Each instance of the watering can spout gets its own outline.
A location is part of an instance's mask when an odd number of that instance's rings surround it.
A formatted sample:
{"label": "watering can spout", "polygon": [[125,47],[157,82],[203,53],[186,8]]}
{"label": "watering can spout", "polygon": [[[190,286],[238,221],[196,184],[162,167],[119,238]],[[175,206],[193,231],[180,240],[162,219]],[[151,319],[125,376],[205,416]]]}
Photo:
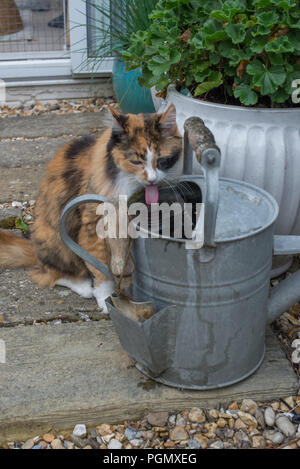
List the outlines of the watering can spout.
{"label": "watering can spout", "polygon": [[[299,270],[284,280],[277,286],[272,288],[268,304],[268,323],[270,323],[286,311],[292,306],[300,301],[300,270]],[[300,250],[300,240],[298,236],[278,236],[274,236],[274,255],[288,255],[299,254]]]}

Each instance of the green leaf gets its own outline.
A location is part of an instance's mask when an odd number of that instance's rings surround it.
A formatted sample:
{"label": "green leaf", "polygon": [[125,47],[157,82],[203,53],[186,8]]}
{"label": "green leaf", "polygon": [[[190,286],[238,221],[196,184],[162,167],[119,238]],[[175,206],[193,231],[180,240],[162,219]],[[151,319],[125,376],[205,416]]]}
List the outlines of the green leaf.
{"label": "green leaf", "polygon": [[255,15],[259,24],[266,28],[270,28],[271,27],[278,22],[279,18],[279,15],[274,11],[269,11],[271,12],[266,12],[258,13]]}
{"label": "green leaf", "polygon": [[294,31],[289,31],[287,35],[288,38],[295,51],[300,52],[300,35],[298,32]]}
{"label": "green leaf", "polygon": [[148,65],[149,69],[153,72],[154,75],[161,75],[169,71],[171,65],[172,65],[179,62],[181,58],[181,54],[180,51],[172,49],[170,54],[170,58],[168,60],[166,57],[158,56],[154,56],[151,60]]}
{"label": "green leaf", "polygon": [[248,64],[247,69],[248,74],[253,75],[253,76],[264,72],[265,71],[265,67],[262,62],[259,61],[259,60],[255,60]]}
{"label": "green leaf", "polygon": [[278,7],[283,9],[287,11],[292,7],[296,5],[296,4],[295,0],[271,0],[271,3],[276,5]]}
{"label": "green leaf", "polygon": [[209,80],[206,81],[197,86],[194,95],[197,96],[204,94],[210,91],[215,88],[219,87],[223,82],[222,75],[220,72],[212,72],[209,76]]}
{"label": "green leaf", "polygon": [[271,5],[271,0],[254,0],[253,3],[255,6],[263,8]]}
{"label": "green leaf", "polygon": [[287,78],[285,83],[284,86],[285,91],[286,91],[290,97],[293,91],[292,85],[294,80],[298,80],[300,77],[300,64],[295,64],[293,70],[287,73]]}
{"label": "green leaf", "polygon": [[16,228],[21,230],[26,233],[29,231],[29,227],[28,226],[21,218],[18,218],[16,221]]}
{"label": "green leaf", "polygon": [[236,87],[233,93],[235,97],[240,99],[241,103],[245,105],[246,106],[252,106],[258,103],[258,97],[256,92],[252,90],[250,86],[244,83],[242,83]]}
{"label": "green leaf", "polygon": [[216,65],[220,62],[221,58],[219,54],[211,52],[209,54],[209,60],[212,65]]}
{"label": "green leaf", "polygon": [[227,13],[229,12],[225,12],[221,10],[215,10],[211,12],[210,17],[210,18],[215,19],[219,21],[226,22],[230,21],[230,14]]}
{"label": "green leaf", "polygon": [[269,53],[269,59],[272,65],[284,65],[286,63],[285,56],[282,54],[278,53]]}
{"label": "green leaf", "polygon": [[204,44],[211,50],[212,48],[208,46],[210,46],[215,42],[221,41],[227,38],[226,32],[224,31],[223,26],[221,23],[212,19],[208,19],[204,24],[201,30],[201,34],[203,39]]}
{"label": "green leaf", "polygon": [[258,54],[260,54],[263,50],[265,46],[266,42],[266,38],[263,36],[259,36],[251,40],[250,45],[251,50],[255,53]]}
{"label": "green leaf", "polygon": [[289,52],[293,52],[294,48],[289,40],[287,36],[282,36],[277,38],[277,39],[266,44],[265,49],[266,52],[272,52],[276,54],[281,53]]}
{"label": "green leaf", "polygon": [[286,92],[287,91],[283,88],[279,88],[277,91],[270,96],[272,102],[281,103],[287,102],[290,97],[290,94]]}
{"label": "green leaf", "polygon": [[254,86],[261,88],[261,95],[269,95],[275,93],[280,85],[282,85],[286,79],[286,72],[283,66],[273,66],[267,69],[260,61],[256,60],[248,65],[246,70],[248,74],[253,76],[252,82]]}
{"label": "green leaf", "polygon": [[226,25],[225,30],[227,34],[231,39],[234,44],[237,44],[243,42],[245,38],[246,34],[246,28],[244,24],[231,24],[227,26]]}

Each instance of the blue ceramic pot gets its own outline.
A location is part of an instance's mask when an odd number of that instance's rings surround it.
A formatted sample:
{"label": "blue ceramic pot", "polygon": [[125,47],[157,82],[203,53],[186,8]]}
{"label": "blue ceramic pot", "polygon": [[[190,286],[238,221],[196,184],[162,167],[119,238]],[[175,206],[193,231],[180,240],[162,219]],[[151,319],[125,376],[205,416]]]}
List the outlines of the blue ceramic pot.
{"label": "blue ceramic pot", "polygon": [[153,103],[150,90],[144,87],[141,87],[138,83],[138,77],[142,75],[139,69],[127,72],[125,70],[125,63],[119,58],[115,58],[113,66],[113,73],[112,75],[114,91],[122,112],[135,114],[142,113],[151,113],[155,112],[154,104]]}

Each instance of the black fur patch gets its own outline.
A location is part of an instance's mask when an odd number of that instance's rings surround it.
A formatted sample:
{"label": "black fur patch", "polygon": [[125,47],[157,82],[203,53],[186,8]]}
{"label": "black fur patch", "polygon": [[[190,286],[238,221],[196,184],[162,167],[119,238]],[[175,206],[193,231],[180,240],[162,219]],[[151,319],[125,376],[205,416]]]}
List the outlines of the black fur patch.
{"label": "black fur patch", "polygon": [[69,263],[65,263],[59,253],[51,251],[49,248],[48,243],[35,238],[35,242],[37,249],[37,254],[40,261],[45,265],[50,268],[60,272],[64,274],[75,276],[79,274],[82,269],[83,262],[78,258],[74,257]]}
{"label": "black fur patch", "polygon": [[115,147],[120,143],[121,143],[121,137],[119,133],[120,132],[112,131],[111,137],[108,143],[107,143],[106,164],[106,168],[107,176],[113,181],[115,180],[119,172],[119,170],[114,161],[113,155],[112,152]]}
{"label": "black fur patch", "polygon": [[71,168],[66,170],[63,174],[63,177],[65,180],[66,185],[68,189],[68,193],[69,193],[75,196],[79,193],[81,187],[83,176],[82,171],[79,169],[75,167],[71,167]]}
{"label": "black fur patch", "polygon": [[171,168],[175,165],[179,158],[181,154],[181,148],[176,148],[172,153],[170,157],[160,158],[157,161],[157,168],[160,170],[165,171]]}
{"label": "black fur patch", "polygon": [[83,175],[81,169],[69,167],[71,168],[67,170],[63,173],[63,178],[65,179],[66,189],[67,189],[65,193],[59,195],[59,199],[60,211],[62,211],[66,204],[73,199],[79,195],[82,183]]}
{"label": "black fur patch", "polygon": [[82,137],[72,141],[66,151],[65,156],[66,159],[71,160],[75,159],[82,151],[94,145],[96,141],[96,137],[94,136],[85,136],[83,137]]}
{"label": "black fur patch", "polygon": [[72,240],[76,241],[77,242],[81,225],[81,212],[79,207],[73,210],[73,211],[68,218],[69,218],[67,225],[68,233]]}
{"label": "black fur patch", "polygon": [[126,129],[128,124],[128,116],[121,114],[114,116],[116,120],[123,129]]}
{"label": "black fur patch", "polygon": [[160,136],[160,130],[159,121],[151,116],[151,117],[144,115],[144,122],[145,132],[151,142],[156,142],[159,140]]}

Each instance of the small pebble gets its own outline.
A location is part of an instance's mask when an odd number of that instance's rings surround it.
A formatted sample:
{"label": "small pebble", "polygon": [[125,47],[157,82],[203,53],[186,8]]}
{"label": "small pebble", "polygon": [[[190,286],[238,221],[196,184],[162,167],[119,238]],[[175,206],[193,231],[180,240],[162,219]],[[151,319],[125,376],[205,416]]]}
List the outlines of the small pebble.
{"label": "small pebble", "polygon": [[175,441],[179,440],[184,440],[188,439],[188,435],[184,427],[180,426],[176,426],[175,428],[170,431],[169,435],[171,440]]}
{"label": "small pebble", "polygon": [[274,430],[265,430],[263,433],[263,435],[265,439],[270,441],[274,444],[280,444],[283,442],[284,438],[284,437],[281,432]]}
{"label": "small pebble", "polygon": [[32,449],[34,445],[34,440],[32,439],[27,440],[22,446],[22,449]]}
{"label": "small pebble", "polygon": [[212,443],[209,446],[210,449],[223,449],[224,447],[224,445],[222,441],[216,441]]}
{"label": "small pebble", "polygon": [[69,450],[74,448],[74,443],[73,443],[70,441],[65,440],[63,443],[63,444],[66,449],[70,449]]}
{"label": "small pebble", "polygon": [[96,429],[97,433],[101,436],[102,436],[113,433],[112,432],[111,430],[111,426],[107,424],[103,424],[96,427]]}
{"label": "small pebble", "polygon": [[193,438],[199,442],[202,449],[203,449],[207,448],[209,440],[208,438],[201,434],[195,434]]}
{"label": "small pebble", "polygon": [[53,434],[46,434],[44,435],[43,436],[43,440],[48,443],[51,443],[55,438]]}
{"label": "small pebble", "polygon": [[198,408],[192,408],[188,415],[189,420],[192,422],[198,423],[202,423],[206,421],[206,417],[204,411]]}
{"label": "small pebble", "polygon": [[242,411],[238,411],[238,415],[243,422],[247,425],[252,425],[257,426],[257,420],[250,414]]}
{"label": "small pebble", "polygon": [[186,446],[189,449],[201,449],[201,445],[200,442],[194,439],[193,440],[189,439]]}
{"label": "small pebble", "polygon": [[125,436],[127,440],[131,440],[136,438],[140,438],[141,434],[141,432],[135,430],[130,426],[128,426],[125,431]]}
{"label": "small pebble", "polygon": [[137,438],[130,440],[130,444],[135,448],[138,448],[139,447],[143,444],[143,440],[142,439],[138,439]]}
{"label": "small pebble", "polygon": [[255,411],[258,407],[256,403],[253,400],[249,399],[244,399],[242,402],[240,409],[242,411],[254,415]]}
{"label": "small pebble", "polygon": [[118,440],[114,438],[112,439],[111,439],[108,445],[108,449],[121,449],[122,447],[122,443]]}
{"label": "small pebble", "polygon": [[275,418],[276,416],[274,411],[272,407],[268,407],[265,409],[264,416],[265,422],[267,426],[272,427],[275,423]]}
{"label": "small pebble", "polygon": [[156,426],[161,427],[165,426],[168,420],[169,416],[168,412],[157,412],[155,413],[151,413],[146,416],[146,418],[151,426]]}
{"label": "small pebble", "polygon": [[87,434],[87,430],[85,425],[83,424],[78,424],[74,427],[73,434],[73,435],[78,437],[80,438],[84,438]]}
{"label": "small pebble", "polygon": [[54,450],[61,449],[65,449],[65,448],[62,442],[59,438],[54,439],[51,443],[51,445],[52,449],[56,449]]}
{"label": "small pebble", "polygon": [[293,437],[296,433],[296,428],[292,423],[287,416],[279,416],[276,420],[276,422],[275,422],[278,429],[287,437]]}
{"label": "small pebble", "polygon": [[253,448],[260,449],[261,449],[265,448],[266,444],[265,440],[263,436],[253,436],[252,441],[253,444]]}

